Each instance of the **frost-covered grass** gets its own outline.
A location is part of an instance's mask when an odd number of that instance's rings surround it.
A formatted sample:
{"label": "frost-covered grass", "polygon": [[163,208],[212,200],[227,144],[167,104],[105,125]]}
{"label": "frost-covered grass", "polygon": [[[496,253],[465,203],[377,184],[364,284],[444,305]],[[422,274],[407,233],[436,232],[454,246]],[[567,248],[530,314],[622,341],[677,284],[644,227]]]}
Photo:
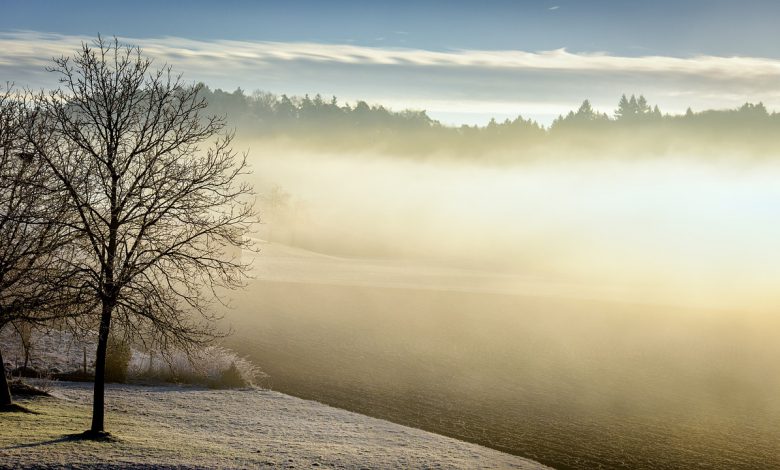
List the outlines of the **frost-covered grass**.
{"label": "frost-covered grass", "polygon": [[253,389],[220,391],[187,387],[157,387],[109,385],[107,391],[107,428],[119,438],[118,442],[86,442],[67,439],[65,435],[85,430],[89,424],[90,384],[58,383],[54,389],[55,398],[41,398],[19,401],[39,414],[0,414],[0,468],[262,468],[269,467],[292,468],[519,468],[526,469],[545,468],[535,462],[482,447],[270,391]]}

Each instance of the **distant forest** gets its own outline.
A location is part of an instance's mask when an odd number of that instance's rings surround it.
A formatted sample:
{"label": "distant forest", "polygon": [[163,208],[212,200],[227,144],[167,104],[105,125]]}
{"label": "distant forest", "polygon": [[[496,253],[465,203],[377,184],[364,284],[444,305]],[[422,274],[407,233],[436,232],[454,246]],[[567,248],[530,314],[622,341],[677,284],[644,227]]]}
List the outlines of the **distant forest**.
{"label": "distant forest", "polygon": [[659,154],[673,152],[699,151],[729,153],[775,154],[780,151],[780,114],[768,111],[762,103],[747,103],[736,109],[712,110],[694,112],[689,109],[685,114],[665,114],[656,106],[649,104],[643,95],[621,96],[612,115],[595,111],[586,99],[579,108],[556,118],[549,127],[521,117],[501,122],[492,119],[486,126],[447,126],[429,117],[425,111],[411,110],[396,111],[359,101],[352,105],[338,102],[337,97],[276,95],[257,91],[249,95],[239,88],[235,91],[212,90],[204,86],[204,96],[208,102],[210,112],[227,116],[229,125],[237,129],[240,138],[285,138],[301,146],[314,146],[321,150],[372,150],[414,155],[442,152],[448,155],[471,154],[475,152],[506,151],[514,156],[518,151],[541,155],[563,151],[571,153],[627,153]]}

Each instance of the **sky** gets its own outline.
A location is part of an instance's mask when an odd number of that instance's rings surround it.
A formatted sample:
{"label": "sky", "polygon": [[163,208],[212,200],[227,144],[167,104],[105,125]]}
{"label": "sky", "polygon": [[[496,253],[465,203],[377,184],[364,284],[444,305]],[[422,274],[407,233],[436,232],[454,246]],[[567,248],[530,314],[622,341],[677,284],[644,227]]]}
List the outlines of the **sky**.
{"label": "sky", "polygon": [[168,63],[190,80],[225,89],[263,90],[276,93],[336,95],[344,101],[362,99],[396,108],[426,109],[434,117],[451,124],[486,122],[491,116],[501,119],[521,114],[546,123],[588,98],[600,110],[611,113],[621,93],[641,93],[665,112],[682,112],[689,106],[695,109],[734,107],[746,101],[762,101],[773,109],[780,109],[780,47],[775,24],[780,15],[780,1],[634,1],[630,0],[440,1],[388,2],[343,0],[266,2],[260,1],[121,2],[17,0],[0,0],[0,80],[36,87],[53,86],[53,76],[42,71],[52,56],[72,54],[82,41],[92,41],[98,33],[140,46],[160,64]]}

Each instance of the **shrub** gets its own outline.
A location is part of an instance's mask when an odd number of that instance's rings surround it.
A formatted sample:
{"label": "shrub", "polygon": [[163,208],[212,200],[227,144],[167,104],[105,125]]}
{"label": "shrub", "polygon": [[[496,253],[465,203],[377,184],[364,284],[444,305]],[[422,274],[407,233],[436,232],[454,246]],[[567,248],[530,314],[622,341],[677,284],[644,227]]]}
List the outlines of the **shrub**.
{"label": "shrub", "polygon": [[106,382],[112,382],[123,383],[127,382],[129,365],[132,355],[132,350],[129,344],[124,340],[114,337],[110,337],[107,345],[105,378]]}
{"label": "shrub", "polygon": [[163,359],[153,359],[146,355],[139,355],[133,359],[130,371],[130,378],[142,380],[151,380],[187,384],[202,385],[217,388],[237,388],[255,385],[256,381],[266,376],[253,363],[229,350],[218,346],[210,346],[199,350],[193,351],[188,354],[182,351],[175,351],[166,355]]}
{"label": "shrub", "polygon": [[247,386],[251,384],[242,376],[235,363],[232,363],[230,367],[222,372],[218,382],[214,384],[215,387],[224,388],[239,388]]}

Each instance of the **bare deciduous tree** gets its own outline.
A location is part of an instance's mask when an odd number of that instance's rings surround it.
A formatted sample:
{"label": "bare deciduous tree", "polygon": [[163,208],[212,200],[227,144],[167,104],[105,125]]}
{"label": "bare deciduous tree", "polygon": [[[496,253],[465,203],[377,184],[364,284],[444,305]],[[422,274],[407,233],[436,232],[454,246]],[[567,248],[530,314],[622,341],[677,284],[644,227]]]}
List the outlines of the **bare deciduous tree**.
{"label": "bare deciduous tree", "polygon": [[43,157],[68,193],[71,211],[78,217],[71,227],[82,236],[84,249],[78,268],[84,282],[100,302],[92,426],[85,434],[90,437],[104,437],[104,385],[106,345],[113,322],[119,322],[135,331],[152,332],[158,341],[186,346],[213,339],[215,314],[208,308],[221,289],[243,286],[247,265],[227,255],[228,247],[248,248],[250,243],[244,234],[255,220],[251,187],[240,180],[247,171],[246,158],[231,150],[232,135],[224,132],[224,119],[204,115],[207,104],[200,95],[201,86],[186,84],[167,67],[154,71],[139,49],[99,38],[92,45],[85,44],[75,56],[55,59],[51,71],[59,75],[60,89],[39,96],[40,110],[34,133],[39,136],[45,131],[48,138],[35,140],[35,152]]}
{"label": "bare deciduous tree", "polygon": [[[0,91],[0,329],[11,323],[21,326],[26,323],[40,323],[77,314],[78,290],[73,289],[69,258],[73,251],[74,232],[68,228],[65,201],[54,180],[47,163],[34,154],[26,143],[29,133],[30,110],[23,99],[8,87]],[[10,408],[12,404],[3,362],[0,354],[0,406]]]}

